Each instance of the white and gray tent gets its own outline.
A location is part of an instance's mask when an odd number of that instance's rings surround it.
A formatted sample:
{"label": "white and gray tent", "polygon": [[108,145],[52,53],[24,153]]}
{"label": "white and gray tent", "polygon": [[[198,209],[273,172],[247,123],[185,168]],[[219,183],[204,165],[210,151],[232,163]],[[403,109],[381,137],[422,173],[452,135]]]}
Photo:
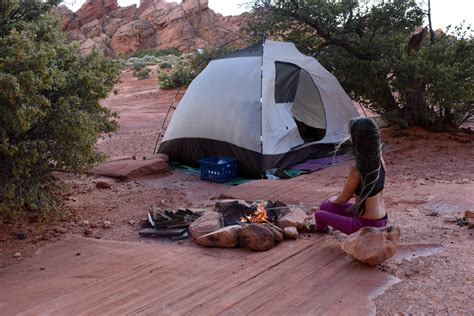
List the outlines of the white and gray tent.
{"label": "white and gray tent", "polygon": [[299,52],[293,43],[266,40],[210,62],[206,68],[194,79],[175,111],[159,148],[159,152],[169,155],[170,160],[197,166],[199,159],[218,155],[239,158],[239,173],[248,176],[258,177],[287,167],[311,157],[325,157],[334,149],[334,144],[341,142],[347,135],[348,123],[350,119],[359,115],[351,99],[345,92],[336,78],[315,59]]}

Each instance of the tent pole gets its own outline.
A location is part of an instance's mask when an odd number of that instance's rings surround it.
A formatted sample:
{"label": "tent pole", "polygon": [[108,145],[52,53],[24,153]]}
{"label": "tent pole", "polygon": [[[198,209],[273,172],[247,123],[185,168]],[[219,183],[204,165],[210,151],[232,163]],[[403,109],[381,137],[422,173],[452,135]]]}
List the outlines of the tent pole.
{"label": "tent pole", "polygon": [[264,179],[264,165],[263,144],[263,70],[264,54],[265,46],[266,34],[263,34],[262,47],[261,68],[261,78],[260,82],[261,84],[260,91],[261,93],[260,98],[260,102],[261,122],[261,135],[260,139],[261,143],[261,172],[261,178]]}
{"label": "tent pole", "polygon": [[163,132],[166,122],[171,111],[171,109],[175,109],[177,108],[173,106],[178,96],[182,89],[182,85],[178,90],[173,99],[170,105],[159,132],[155,146],[153,151],[153,155],[157,153],[158,145],[160,141],[160,139],[163,134]]}

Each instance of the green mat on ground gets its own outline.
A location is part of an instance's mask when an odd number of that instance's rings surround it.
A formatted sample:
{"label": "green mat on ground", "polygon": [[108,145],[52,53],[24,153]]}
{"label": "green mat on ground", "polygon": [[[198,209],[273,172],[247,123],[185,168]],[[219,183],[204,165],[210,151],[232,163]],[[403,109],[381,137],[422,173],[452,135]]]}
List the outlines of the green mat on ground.
{"label": "green mat on ground", "polygon": [[[171,167],[175,169],[176,170],[186,173],[198,176],[200,176],[200,168],[197,168],[185,165],[177,164],[171,164]],[[249,182],[254,180],[256,179],[252,179],[246,178],[238,177],[234,179],[224,183],[224,184],[233,185],[237,185]]]}

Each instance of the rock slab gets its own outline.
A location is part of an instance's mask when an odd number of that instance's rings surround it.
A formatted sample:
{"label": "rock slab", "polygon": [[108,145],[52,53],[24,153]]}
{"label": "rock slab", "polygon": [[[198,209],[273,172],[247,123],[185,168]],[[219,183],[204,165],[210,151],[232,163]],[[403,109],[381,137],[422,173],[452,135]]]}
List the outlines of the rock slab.
{"label": "rock slab", "polygon": [[239,225],[231,225],[233,226],[228,226],[202,236],[197,238],[196,241],[199,245],[206,247],[210,247],[231,248],[236,246],[239,242],[239,231],[243,227]]}
{"label": "rock slab", "polygon": [[256,251],[264,251],[268,250],[272,248],[274,244],[274,237],[272,231],[261,224],[252,223],[245,226],[239,230],[239,237],[240,245],[246,248]]}
{"label": "rock slab", "polygon": [[200,217],[191,223],[189,227],[189,231],[192,237],[197,240],[200,237],[220,229],[224,227],[224,222],[222,214],[217,212],[211,211],[207,211]]}
{"label": "rock slab", "polygon": [[153,158],[144,160],[124,160],[104,163],[93,168],[90,173],[97,175],[118,179],[123,181],[142,177],[155,174],[165,174],[169,172],[168,160],[168,156],[163,154],[157,154]]}
{"label": "rock slab", "polygon": [[400,227],[390,227],[381,228],[364,227],[355,233],[348,236],[341,246],[341,249],[345,252],[350,255],[358,261],[372,265],[377,265],[387,260],[395,254],[400,236]]}

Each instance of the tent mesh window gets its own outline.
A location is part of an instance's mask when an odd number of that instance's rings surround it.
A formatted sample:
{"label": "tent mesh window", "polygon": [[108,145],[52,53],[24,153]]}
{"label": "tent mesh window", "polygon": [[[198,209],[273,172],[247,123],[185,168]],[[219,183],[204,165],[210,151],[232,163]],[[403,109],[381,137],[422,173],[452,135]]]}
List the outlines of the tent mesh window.
{"label": "tent mesh window", "polygon": [[316,85],[308,72],[296,65],[290,63],[277,61],[275,64],[276,73],[275,78],[275,103],[292,103],[292,113],[298,128],[300,134],[305,143],[315,142],[324,138],[326,131],[326,117],[321,97],[318,89]]}

